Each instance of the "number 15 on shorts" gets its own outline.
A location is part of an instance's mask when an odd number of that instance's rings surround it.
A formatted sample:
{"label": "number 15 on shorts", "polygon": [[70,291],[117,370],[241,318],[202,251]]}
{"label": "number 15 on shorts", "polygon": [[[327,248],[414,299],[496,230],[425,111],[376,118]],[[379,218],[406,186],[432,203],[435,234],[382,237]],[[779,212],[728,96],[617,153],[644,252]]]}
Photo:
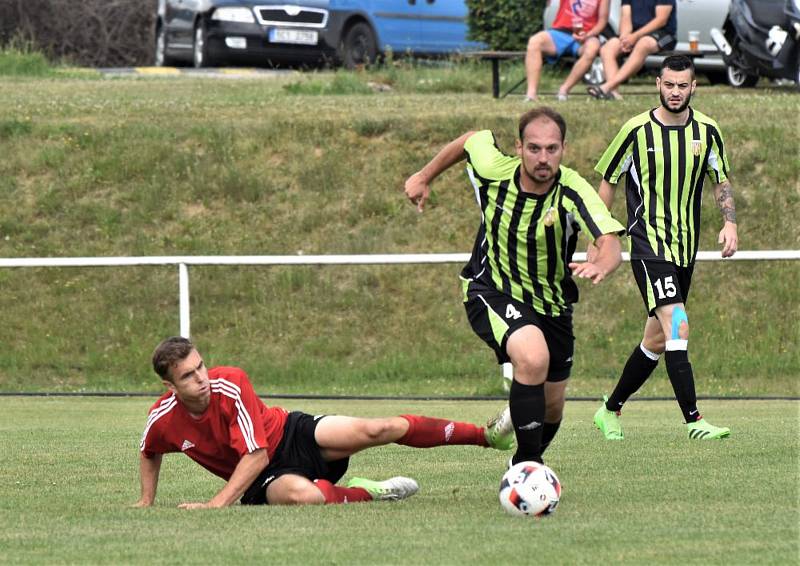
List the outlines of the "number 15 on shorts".
{"label": "number 15 on shorts", "polygon": [[658,299],[661,300],[668,298],[672,298],[676,296],[677,290],[672,276],[667,276],[660,279],[656,279],[653,284],[658,294]]}

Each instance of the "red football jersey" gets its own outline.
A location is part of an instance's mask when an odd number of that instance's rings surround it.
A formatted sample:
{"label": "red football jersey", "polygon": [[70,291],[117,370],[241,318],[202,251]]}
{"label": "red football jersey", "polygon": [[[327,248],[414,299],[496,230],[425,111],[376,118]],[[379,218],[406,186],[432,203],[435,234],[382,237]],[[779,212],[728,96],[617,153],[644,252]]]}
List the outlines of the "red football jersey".
{"label": "red football jersey", "polygon": [[266,448],[271,461],[281,439],[288,414],[285,409],[278,407],[268,407],[258,398],[244,370],[233,367],[214,367],[208,371],[211,391],[209,406],[200,419],[193,418],[172,391],[168,391],[151,407],[140,445],[140,450],[148,459],[155,455],[173,452],[182,452],[211,472],[225,480],[229,479],[242,456],[261,448]]}

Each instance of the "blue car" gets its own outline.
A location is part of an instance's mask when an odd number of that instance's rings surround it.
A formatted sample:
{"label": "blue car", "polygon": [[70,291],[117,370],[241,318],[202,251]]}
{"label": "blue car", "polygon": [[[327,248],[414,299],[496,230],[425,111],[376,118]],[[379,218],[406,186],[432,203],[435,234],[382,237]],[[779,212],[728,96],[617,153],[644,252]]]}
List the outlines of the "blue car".
{"label": "blue car", "polygon": [[288,3],[284,0],[159,0],[156,22],[155,63],[160,66],[183,62],[202,67],[233,63],[264,65],[328,62],[353,67],[374,61],[379,55],[388,52],[426,56],[448,54],[483,48],[483,44],[467,40],[467,8],[464,0],[379,0],[367,1],[345,0],[304,0],[298,3]]}

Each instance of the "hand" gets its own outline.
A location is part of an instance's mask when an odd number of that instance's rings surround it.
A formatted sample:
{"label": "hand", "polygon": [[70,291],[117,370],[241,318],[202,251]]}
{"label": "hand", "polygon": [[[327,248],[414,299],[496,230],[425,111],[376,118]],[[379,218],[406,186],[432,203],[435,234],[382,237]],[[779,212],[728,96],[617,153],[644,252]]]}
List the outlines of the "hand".
{"label": "hand", "polygon": [[633,48],[636,42],[636,38],[631,34],[626,34],[621,36],[620,35],[620,40],[623,53],[629,53]]}
{"label": "hand", "polygon": [[578,43],[583,44],[586,40],[588,38],[586,32],[581,31],[581,32],[572,34],[573,39],[577,41]]}
{"label": "hand", "polygon": [[737,224],[730,222],[725,222],[723,227],[718,236],[718,243],[722,244],[722,250],[721,254],[724,259],[734,255],[738,248]]}
{"label": "hand", "polygon": [[573,271],[573,276],[580,278],[587,278],[592,280],[593,284],[597,284],[603,280],[607,274],[607,273],[592,262],[586,261],[588,262],[580,263],[573,262],[569,264],[569,268]]}
{"label": "hand", "polygon": [[189,509],[189,510],[210,508],[207,503],[183,503],[179,505],[178,504],[178,508],[183,509]]}
{"label": "hand", "polygon": [[599,252],[599,248],[592,242],[590,242],[587,248],[587,262],[594,263],[596,259]]}
{"label": "hand", "polygon": [[430,188],[426,177],[421,172],[417,172],[409,177],[405,182],[404,191],[409,200],[413,203],[417,205],[417,211],[421,213],[430,195]]}

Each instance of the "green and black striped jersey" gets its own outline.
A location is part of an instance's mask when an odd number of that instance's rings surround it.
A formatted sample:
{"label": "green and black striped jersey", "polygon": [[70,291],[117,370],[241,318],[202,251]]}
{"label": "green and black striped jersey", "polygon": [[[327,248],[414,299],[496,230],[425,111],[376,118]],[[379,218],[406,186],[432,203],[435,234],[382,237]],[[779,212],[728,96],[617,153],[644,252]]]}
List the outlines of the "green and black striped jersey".
{"label": "green and black striped jersey", "polygon": [[544,196],[523,192],[520,187],[520,157],[506,155],[499,150],[491,131],[485,130],[474,134],[467,139],[464,147],[468,157],[467,171],[473,185],[477,201],[481,209],[481,224],[469,263],[464,268],[460,277],[467,283],[472,280],[480,281],[518,300],[530,305],[540,314],[556,316],[572,311],[571,305],[578,300],[578,291],[568,267],[575,249],[579,230],[584,229],[593,241],[605,233],[624,233],[624,227],[612,217],[593,187],[576,172],[561,165],[552,188]]}
{"label": "green and black striped jersey", "polygon": [[602,156],[595,168],[609,183],[616,184],[621,176],[627,173],[626,196],[631,259],[662,259],[684,267],[693,264],[698,248],[702,190],[705,174],[716,184],[728,179],[729,166],[720,130],[715,121],[690,108],[688,122],[683,126],[666,126],[660,123],[652,110],[634,117],[625,124]]}

